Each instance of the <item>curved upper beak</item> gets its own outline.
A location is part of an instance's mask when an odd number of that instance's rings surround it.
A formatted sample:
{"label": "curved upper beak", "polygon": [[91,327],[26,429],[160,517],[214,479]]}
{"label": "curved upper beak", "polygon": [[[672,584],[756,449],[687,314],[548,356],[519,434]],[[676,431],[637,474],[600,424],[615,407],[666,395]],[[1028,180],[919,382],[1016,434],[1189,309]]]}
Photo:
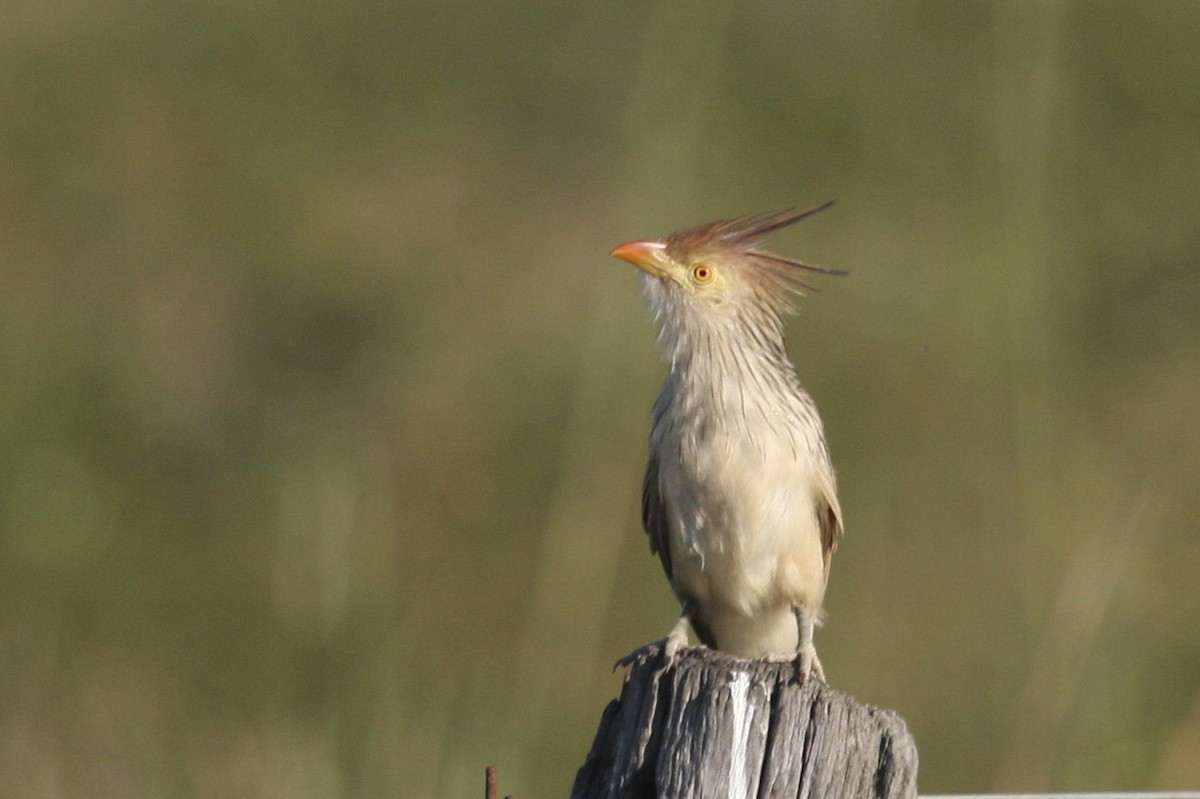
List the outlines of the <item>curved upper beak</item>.
{"label": "curved upper beak", "polygon": [[611,251],[611,255],[627,262],[659,278],[665,277],[666,273],[661,255],[666,246],[665,242],[653,240],[640,240],[623,243]]}

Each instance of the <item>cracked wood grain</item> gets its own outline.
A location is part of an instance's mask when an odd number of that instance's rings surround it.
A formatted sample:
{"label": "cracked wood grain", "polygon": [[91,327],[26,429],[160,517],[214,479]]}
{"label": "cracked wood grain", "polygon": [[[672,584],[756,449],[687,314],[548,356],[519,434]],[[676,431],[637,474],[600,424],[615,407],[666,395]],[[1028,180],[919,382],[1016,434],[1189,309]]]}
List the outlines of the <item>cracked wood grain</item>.
{"label": "cracked wood grain", "polygon": [[763,799],[781,797],[856,799],[910,799],[916,796],[917,748],[902,719],[893,712],[864,705],[818,681],[801,684],[793,664],[733,658],[706,648],[683,650],[665,670],[658,655],[643,655],[629,667],[621,695],[605,709],[592,749],[576,777],[571,799],[704,799]]}

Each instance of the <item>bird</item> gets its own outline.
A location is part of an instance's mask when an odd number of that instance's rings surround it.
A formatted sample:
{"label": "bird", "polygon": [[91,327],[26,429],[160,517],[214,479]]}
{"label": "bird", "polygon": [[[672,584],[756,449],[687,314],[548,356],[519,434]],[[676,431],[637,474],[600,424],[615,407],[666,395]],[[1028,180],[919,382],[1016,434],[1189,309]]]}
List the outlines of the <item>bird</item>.
{"label": "bird", "polygon": [[805,210],[755,214],[717,221],[675,233],[662,240],[633,240],[617,246],[610,254],[641,269],[643,287],[669,367],[664,387],[653,406],[641,508],[643,526],[683,610],[668,636],[617,662],[628,664],[643,650],[657,648],[669,664],[688,644],[688,624],[703,645],[739,657],[794,661],[802,681],[826,678],[812,638],[820,621],[832,557],[844,532],[835,478],[822,421],[786,350],[784,319],[796,312],[795,298],[811,292],[810,274],[846,274],[763,250],[766,235],[829,208],[833,201]]}

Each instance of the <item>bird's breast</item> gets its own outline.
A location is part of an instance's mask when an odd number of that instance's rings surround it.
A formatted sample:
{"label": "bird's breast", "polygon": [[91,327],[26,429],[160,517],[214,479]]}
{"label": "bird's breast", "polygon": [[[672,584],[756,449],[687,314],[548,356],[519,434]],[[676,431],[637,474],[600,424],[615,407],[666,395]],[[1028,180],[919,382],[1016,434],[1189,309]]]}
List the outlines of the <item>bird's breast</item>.
{"label": "bird's breast", "polygon": [[818,606],[824,589],[823,557],[814,502],[817,469],[824,468],[820,449],[808,446],[809,436],[786,429],[788,417],[779,413],[771,420],[752,407],[726,415],[696,412],[663,421],[658,451],[674,455],[660,458],[660,488],[668,508],[668,536],[677,590],[702,605],[712,602],[750,615],[769,605],[814,601]]}

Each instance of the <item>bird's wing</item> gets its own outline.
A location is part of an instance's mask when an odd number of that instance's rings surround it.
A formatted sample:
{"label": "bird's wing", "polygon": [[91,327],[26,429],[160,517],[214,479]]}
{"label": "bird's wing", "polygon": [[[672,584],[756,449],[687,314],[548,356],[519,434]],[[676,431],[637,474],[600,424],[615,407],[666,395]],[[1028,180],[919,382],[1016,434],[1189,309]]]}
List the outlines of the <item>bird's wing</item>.
{"label": "bird's wing", "polygon": [[716,649],[717,644],[710,627],[700,613],[694,599],[685,593],[674,581],[667,526],[667,510],[661,493],[659,477],[659,460],[652,447],[643,482],[642,513],[643,525],[650,539],[651,552],[659,557],[669,582],[683,606],[683,616],[687,618],[700,641],[706,646]]}
{"label": "bird's wing", "polygon": [[642,501],[642,517],[643,525],[649,537],[652,555],[657,553],[669,581],[673,575],[667,528],[667,511],[661,494],[659,478],[659,460],[652,447],[644,478]]}
{"label": "bird's wing", "polygon": [[824,574],[827,581],[829,575],[832,556],[836,550],[839,538],[843,535],[842,514],[838,502],[832,474],[826,469],[817,469],[816,498],[817,514],[821,537],[822,550],[824,558]]}

